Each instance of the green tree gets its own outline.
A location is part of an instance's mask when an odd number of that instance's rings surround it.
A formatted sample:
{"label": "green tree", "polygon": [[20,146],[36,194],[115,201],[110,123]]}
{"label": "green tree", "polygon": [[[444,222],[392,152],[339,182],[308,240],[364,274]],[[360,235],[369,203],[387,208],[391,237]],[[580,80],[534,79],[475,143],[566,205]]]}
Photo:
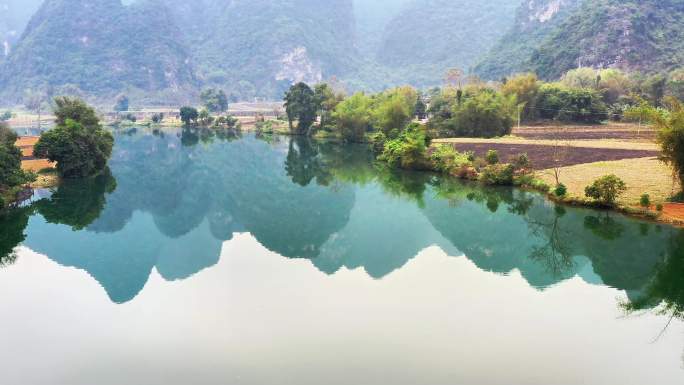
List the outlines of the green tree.
{"label": "green tree", "polygon": [[599,92],[595,90],[587,88],[570,88],[558,83],[550,83],[541,85],[536,104],[540,118],[547,119],[590,124],[596,124],[606,120],[608,115],[607,108]]}
{"label": "green tree", "polygon": [[486,89],[477,92],[473,95],[468,95],[463,103],[454,107],[453,119],[454,121],[453,127],[455,136],[468,137],[483,137],[488,138],[507,135],[511,133],[512,128],[517,110],[517,104],[515,95],[505,96],[490,90]]}
{"label": "green tree", "polygon": [[540,86],[540,83],[535,74],[527,73],[529,74],[519,74],[507,80],[507,81],[503,86],[501,91],[506,96],[514,95],[518,103],[522,105],[522,109],[521,120],[529,121],[536,118],[536,102]]}
{"label": "green tree", "polygon": [[681,68],[671,72],[668,77],[667,87],[667,91],[669,95],[674,97],[680,100],[684,100],[684,68]]}
{"label": "green tree", "polygon": [[614,206],[619,196],[626,191],[626,186],[624,182],[616,176],[611,174],[600,178],[596,180],[589,186],[585,187],[585,195],[589,198],[591,198],[607,206]]}
{"label": "green tree", "polygon": [[387,137],[392,138],[396,137],[401,131],[403,131],[413,118],[415,114],[415,108],[418,96],[416,91],[410,87],[403,87],[390,90],[376,96],[375,104],[372,113],[373,122],[372,123],[374,128],[383,132]]}
{"label": "green tree", "polygon": [[[286,93],[284,98],[286,111],[288,119],[290,130],[293,134],[304,135],[310,135],[312,126],[316,119],[317,107],[314,91],[306,84],[301,82],[292,86]],[[297,120],[297,128],[293,127],[293,122]]]}
{"label": "green tree", "polygon": [[[6,123],[0,121],[0,195],[12,188],[31,181],[33,179],[32,175],[21,170],[21,161],[22,155],[20,149],[15,144],[18,136],[9,127]],[[5,204],[1,204],[0,207],[1,210]]]}
{"label": "green tree", "polygon": [[660,159],[673,168],[675,174],[679,180],[680,188],[684,183],[684,107],[676,98],[668,98],[667,103],[669,107],[669,113],[664,114],[652,107],[649,113],[650,119],[654,124],[658,131],[657,138],[661,148],[661,154]]}
{"label": "green tree", "polygon": [[370,98],[363,93],[357,93],[352,96],[339,103],[334,112],[333,115],[337,125],[337,129],[340,135],[345,141],[352,142],[360,142],[364,140],[366,134],[370,128],[371,116],[371,106],[372,102]]}
{"label": "green tree", "polygon": [[181,120],[186,126],[191,124],[193,123],[197,123],[197,121],[199,117],[199,113],[196,108],[187,106],[185,106],[180,108],[180,116]]}
{"label": "green tree", "polygon": [[566,86],[570,88],[596,88],[597,84],[597,76],[600,76],[598,70],[588,67],[582,67],[580,68],[574,69],[567,72],[561,79],[561,83]]}
{"label": "green tree", "polygon": [[41,128],[42,118],[42,113],[47,95],[42,91],[29,89],[25,92],[24,97],[24,104],[26,108],[30,111],[37,113],[38,116],[37,123],[39,129]]}
{"label": "green tree", "polygon": [[611,68],[609,69],[600,70],[600,76],[601,80],[599,84],[599,90],[603,95],[604,100],[607,104],[612,105],[619,102],[621,98],[623,98],[630,93],[633,87],[631,79],[622,70]]}
{"label": "green tree", "polygon": [[45,158],[57,163],[57,169],[60,175],[65,178],[78,178],[91,176],[102,172],[106,167],[108,159],[111,155],[114,141],[113,136],[103,128],[94,110],[79,99],[64,97],[55,98],[55,105],[56,127],[42,134],[34,149],[34,155]]}
{"label": "green tree", "polygon": [[130,105],[129,99],[126,95],[122,94],[119,94],[116,99],[116,103],[114,107],[114,111],[119,112],[124,112],[129,110],[129,103]]}
{"label": "green tree", "polygon": [[225,112],[228,108],[228,100],[227,96],[223,90],[219,90],[212,88],[203,90],[200,96],[203,105],[211,112]]}
{"label": "green tree", "polygon": [[391,166],[411,170],[426,170],[430,168],[427,156],[428,141],[426,137],[425,127],[414,123],[405,130],[395,139],[390,140],[385,143],[384,150],[379,159],[386,162]]}
{"label": "green tree", "polygon": [[332,87],[325,83],[321,83],[316,85],[314,88],[315,102],[317,109],[317,113],[320,118],[320,127],[324,129],[333,123],[332,115],[337,105],[343,100],[343,96],[340,94],[336,94]]}
{"label": "green tree", "polygon": [[653,105],[657,106],[661,106],[665,96],[666,96],[667,79],[664,75],[660,74],[656,74],[649,77],[644,80],[641,87],[643,93],[649,100]]}
{"label": "green tree", "polygon": [[427,106],[424,100],[423,99],[422,95],[419,94],[416,102],[414,110],[415,112],[415,117],[420,120],[426,119],[427,117]]}

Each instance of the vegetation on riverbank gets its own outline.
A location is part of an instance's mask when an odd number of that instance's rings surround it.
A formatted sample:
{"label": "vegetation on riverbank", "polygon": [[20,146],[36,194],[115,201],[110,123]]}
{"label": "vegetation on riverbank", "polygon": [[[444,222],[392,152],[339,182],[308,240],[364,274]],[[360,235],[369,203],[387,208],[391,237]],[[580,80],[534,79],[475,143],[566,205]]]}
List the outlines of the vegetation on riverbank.
{"label": "vegetation on riverbank", "polygon": [[20,149],[16,146],[17,136],[4,122],[0,122],[0,212],[2,212],[16,200],[26,185],[36,180],[36,175],[32,172],[28,172],[21,169],[21,162],[22,154]]}
{"label": "vegetation on riverbank", "polygon": [[[564,75],[560,82],[546,83],[529,74],[517,75],[498,84],[487,84],[471,79],[462,79],[462,73],[451,71],[448,87],[423,94],[410,87],[395,88],[373,95],[358,93],[348,97],[332,92],[325,97],[315,97],[316,92],[304,83],[296,84],[285,97],[292,134],[334,137],[346,142],[369,142],[380,160],[393,167],[411,170],[432,171],[481,182],[486,185],[510,185],[542,191],[557,201],[590,206],[608,207],[651,217],[659,215],[645,206],[625,205],[619,197],[629,189],[623,180],[609,172],[584,181],[581,196],[568,194],[568,189],[559,179],[560,165],[556,158],[572,150],[558,139],[551,138],[558,153],[554,155],[554,180],[545,179],[534,172],[524,151],[506,161],[467,152],[459,152],[452,146],[441,144],[433,147],[432,139],[450,137],[492,138],[510,135],[516,122],[556,121],[580,124],[595,124],[607,121],[634,121],[641,125],[652,121],[656,125],[662,159],[677,170],[679,149],[668,149],[677,139],[668,128],[678,121],[676,104],[665,96],[676,91],[672,84],[650,82],[613,70],[597,71],[581,67]],[[331,112],[326,119],[318,119],[323,101]],[[626,150],[614,155],[630,157]]]}
{"label": "vegetation on riverbank", "polygon": [[65,97],[59,97],[54,99],[55,128],[43,133],[30,151],[30,155],[37,158],[43,163],[56,165],[55,169],[43,167],[38,172],[22,170],[22,151],[16,146],[17,136],[6,124],[0,125],[0,168],[2,172],[0,179],[0,208],[5,208],[29,197],[32,187],[53,186],[59,176],[60,180],[92,178],[106,171],[108,160],[111,156],[114,140],[112,134],[103,127],[94,109],[80,99]]}

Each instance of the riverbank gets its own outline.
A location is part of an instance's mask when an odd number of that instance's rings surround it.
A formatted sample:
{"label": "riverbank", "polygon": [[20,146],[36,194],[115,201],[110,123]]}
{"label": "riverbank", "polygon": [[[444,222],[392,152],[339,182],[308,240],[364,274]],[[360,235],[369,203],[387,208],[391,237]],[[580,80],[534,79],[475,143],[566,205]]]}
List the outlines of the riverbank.
{"label": "riverbank", "polygon": [[[630,215],[684,227],[684,205],[667,201],[682,188],[673,178],[672,168],[659,161],[660,150],[655,140],[655,131],[649,127],[625,124],[610,124],[599,126],[529,126],[515,129],[510,137],[491,139],[452,138],[433,140],[433,145],[448,144],[460,152],[471,151],[481,158],[488,150],[497,150],[502,162],[506,162],[523,153],[528,155],[534,176],[548,186],[556,186],[557,180],[567,188],[567,194],[561,198],[549,193],[549,197],[556,202],[577,206],[595,207],[596,203],[585,196],[585,187],[601,176],[613,174],[625,182],[627,189],[617,200],[615,210]],[[642,207],[640,201],[643,194],[648,194],[652,204],[648,207]],[[658,205],[662,207],[662,211],[657,210]]]}

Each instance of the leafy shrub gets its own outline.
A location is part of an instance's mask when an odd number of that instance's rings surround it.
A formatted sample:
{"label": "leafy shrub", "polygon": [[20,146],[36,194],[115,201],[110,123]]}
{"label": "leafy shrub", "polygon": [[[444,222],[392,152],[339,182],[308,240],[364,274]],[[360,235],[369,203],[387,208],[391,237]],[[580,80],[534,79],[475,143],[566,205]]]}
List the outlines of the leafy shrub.
{"label": "leafy shrub", "polygon": [[556,196],[561,198],[566,196],[567,194],[567,188],[564,184],[560,183],[561,184],[558,184],[554,190],[554,193]]}
{"label": "leafy shrub", "polygon": [[550,191],[550,187],[543,181],[539,179],[535,178],[533,174],[522,174],[514,178],[513,184],[516,186],[528,188],[539,191],[547,193]]}
{"label": "leafy shrub", "polygon": [[658,212],[662,212],[664,208],[663,204],[660,204],[660,203],[656,205],[656,209]]}
{"label": "leafy shrub", "polygon": [[362,142],[370,127],[371,119],[371,99],[363,93],[357,93],[346,99],[337,105],[332,115],[337,124],[338,131],[343,140],[350,142]]}
{"label": "leafy shrub", "polygon": [[543,181],[539,179],[534,179],[530,187],[538,191],[545,192],[543,193],[547,193],[550,191],[551,187]]}
{"label": "leafy shrub", "polygon": [[435,170],[442,173],[449,174],[455,170],[461,168],[470,164],[467,154],[462,154],[455,150],[453,146],[444,144],[441,144],[434,150],[430,156],[430,160],[432,165]]}
{"label": "leafy shrub", "polygon": [[441,136],[472,137],[481,137],[488,138],[508,135],[511,131],[517,111],[516,95],[504,95],[489,89],[479,89],[466,92],[460,103],[457,98],[447,93],[451,91],[444,91],[443,95],[436,97],[431,104],[430,110],[432,115],[429,125],[430,130],[436,132]]}
{"label": "leafy shrub", "polygon": [[494,150],[490,150],[486,153],[485,158],[486,162],[490,165],[494,165],[498,163],[499,163],[499,158],[498,151]]}
{"label": "leafy shrub", "polygon": [[375,96],[374,104],[371,112],[372,120],[372,124],[374,128],[381,131],[389,138],[393,139],[410,123],[415,114],[416,101],[418,96],[416,91],[410,87],[402,87],[386,91]]}
{"label": "leafy shrub", "polygon": [[499,185],[504,186],[513,185],[514,173],[514,167],[509,164],[493,164],[484,168],[481,173],[480,177],[482,182],[487,185]]}
{"label": "leafy shrub", "polygon": [[385,144],[387,141],[386,135],[382,132],[376,132],[369,135],[368,136],[369,141],[373,150],[375,154],[380,154],[383,152]]}
{"label": "leafy shrub", "polygon": [[180,108],[180,116],[181,120],[185,125],[189,125],[192,123],[196,123],[199,116],[199,113],[197,109],[193,107],[185,106]]}
{"label": "leafy shrub", "polygon": [[383,152],[378,159],[386,162],[393,167],[399,167],[405,169],[412,169],[417,170],[429,168],[426,155],[427,149],[426,139],[424,127],[417,125],[412,125],[395,139],[386,141]]}
{"label": "leafy shrub", "polygon": [[158,124],[162,122],[164,118],[164,113],[155,113],[152,117],[151,119],[153,123]]}
{"label": "leafy shrub", "polygon": [[640,202],[639,202],[641,207],[645,207],[646,208],[651,206],[651,204],[650,195],[645,193],[646,194],[642,194],[640,198]]}
{"label": "leafy shrub", "polygon": [[603,204],[610,206],[614,206],[619,196],[626,191],[626,186],[624,182],[616,176],[611,174],[611,175],[604,176],[596,180],[589,186],[585,187],[585,195],[589,198],[591,198]]}
{"label": "leafy shrub", "polygon": [[522,153],[515,157],[515,158],[513,162],[514,167],[519,170],[524,169],[526,169],[530,167],[530,161],[528,156],[526,153]]}

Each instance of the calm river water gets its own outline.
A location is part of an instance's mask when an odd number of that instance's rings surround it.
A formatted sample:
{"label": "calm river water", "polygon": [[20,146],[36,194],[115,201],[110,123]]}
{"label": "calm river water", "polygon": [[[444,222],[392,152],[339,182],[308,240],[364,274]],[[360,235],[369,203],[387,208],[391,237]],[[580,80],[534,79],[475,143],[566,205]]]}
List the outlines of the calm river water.
{"label": "calm river water", "polygon": [[294,384],[502,384],[621,384],[684,384],[684,230],[632,220],[613,213],[558,207],[536,194],[510,189],[488,189],[426,174],[391,171],[373,163],[367,148],[276,137],[213,135],[206,132],[155,133],[135,130],[118,134],[109,173],[94,180],[65,183],[49,197],[37,200],[0,222],[0,355],[2,384]]}

